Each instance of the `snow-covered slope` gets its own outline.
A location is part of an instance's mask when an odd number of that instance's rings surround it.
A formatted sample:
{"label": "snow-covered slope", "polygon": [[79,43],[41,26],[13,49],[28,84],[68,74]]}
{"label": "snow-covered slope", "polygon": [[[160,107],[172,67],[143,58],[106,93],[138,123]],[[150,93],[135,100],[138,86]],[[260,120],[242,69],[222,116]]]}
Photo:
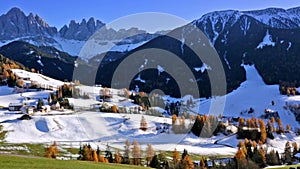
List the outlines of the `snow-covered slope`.
{"label": "snow-covered slope", "polygon": [[[247,80],[241,84],[239,88],[230,93],[226,95],[226,101],[223,113],[224,116],[235,117],[242,117],[249,118],[254,117],[261,118],[262,115],[264,115],[265,109],[270,109],[278,112],[284,126],[290,124],[293,129],[300,128],[299,122],[297,122],[293,113],[285,109],[286,102],[290,102],[299,101],[300,96],[290,96],[290,97],[279,94],[279,85],[266,85],[257,71],[254,65],[250,66],[245,64],[244,66],[246,73]],[[216,97],[211,99],[200,102],[199,111],[200,114],[205,114],[209,113],[210,103],[219,99],[221,97]],[[254,109],[254,113],[250,114],[247,113],[251,107]],[[275,103],[275,106],[271,105],[272,99]],[[194,111],[198,112],[197,111],[197,106]]]}
{"label": "snow-covered slope", "polygon": [[[118,43],[123,41],[121,40],[108,40],[108,41],[93,39],[91,39],[86,42],[82,42],[77,43],[79,48],[75,48],[70,45],[76,44],[76,42],[74,43],[65,43],[63,48],[65,48],[62,50],[70,49],[70,53],[72,51],[73,53],[78,55],[81,58],[85,60],[88,60],[97,55],[100,54],[110,51],[127,52],[132,50],[140,46],[149,41],[150,40],[143,41],[136,43],[130,43],[120,44]],[[74,51],[74,49],[79,49],[79,51]],[[81,46],[78,44],[82,44],[82,46]]]}
{"label": "snow-covered slope", "polygon": [[[47,38],[45,37],[41,40],[37,38],[31,37],[33,36],[29,36],[27,37],[22,37],[16,38],[9,40],[2,40],[2,42],[0,38],[0,47],[8,44],[14,41],[23,41],[27,42],[36,46],[50,46],[54,47],[59,50],[67,53],[73,56],[82,56],[82,58],[87,60],[94,56],[98,54],[101,54],[110,51],[126,52],[134,49],[142,45],[152,39],[152,38],[146,38],[143,40],[132,43],[131,42],[125,43],[120,39],[108,40],[93,40],[87,41],[81,40],[65,39],[58,36],[50,37]],[[84,53],[80,53],[83,48],[84,47]],[[153,38],[159,35],[154,36],[153,34]],[[123,42],[123,43],[120,44],[120,42]],[[88,50],[88,55],[87,53]]]}
{"label": "snow-covered slope", "polygon": [[[261,118],[264,113],[265,109],[269,109],[278,112],[284,126],[288,125],[289,123],[293,131],[297,130],[300,126],[299,122],[296,119],[294,114],[290,111],[283,107],[288,103],[300,103],[300,96],[292,96],[288,97],[280,94],[278,85],[266,85],[257,71],[254,65],[243,65],[246,71],[247,80],[241,84],[239,88],[230,93],[226,95],[226,103],[224,109],[223,115],[229,117],[237,117],[250,118],[254,117]],[[292,142],[300,142],[300,137],[293,132],[287,133],[281,135],[275,134],[273,140],[269,139],[267,143],[269,152],[272,148],[280,153],[284,152],[284,146],[287,141]],[[203,100],[200,102],[199,113],[202,114],[209,114],[210,102],[220,99],[220,97],[216,97],[208,100]],[[236,135],[232,135],[234,136],[222,138],[218,143],[235,147],[238,143],[239,140],[236,139]],[[254,113],[250,114],[247,113],[251,106],[254,110]],[[271,105],[272,99],[275,103],[275,105]],[[198,110],[196,106],[194,111]]]}
{"label": "snow-covered slope", "polygon": [[64,83],[64,82],[48,77],[41,74],[34,73],[19,69],[11,69],[14,74],[21,78],[26,79],[31,79],[29,80],[35,82],[44,86],[52,86],[55,90],[58,87],[63,85]]}

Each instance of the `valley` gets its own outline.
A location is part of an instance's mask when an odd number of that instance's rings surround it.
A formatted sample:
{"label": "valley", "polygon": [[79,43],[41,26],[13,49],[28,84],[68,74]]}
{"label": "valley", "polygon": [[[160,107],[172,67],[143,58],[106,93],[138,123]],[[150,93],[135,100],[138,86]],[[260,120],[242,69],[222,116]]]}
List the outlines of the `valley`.
{"label": "valley", "polygon": [[[172,118],[163,108],[157,109],[159,111],[158,116],[148,115],[147,111],[137,111],[139,106],[120,96],[122,89],[110,89],[112,96],[109,102],[97,101],[97,97],[104,88],[79,85],[80,90],[89,95],[89,99],[77,98],[69,98],[70,103],[74,105],[74,110],[52,110],[48,112],[36,112],[32,114],[30,120],[22,120],[18,119],[23,115],[18,111],[10,111],[5,109],[10,103],[23,102],[25,98],[29,98],[34,105],[40,97],[47,103],[48,98],[51,91],[47,90],[43,91],[16,93],[13,88],[1,87],[2,92],[0,98],[0,104],[2,108],[0,111],[0,120],[3,127],[1,131],[7,131],[2,141],[3,146],[0,149],[1,152],[13,151],[16,152],[28,151],[27,153],[31,154],[30,150],[25,146],[17,146],[21,144],[37,144],[48,145],[55,140],[61,149],[74,148],[76,149],[83,144],[88,144],[95,148],[106,149],[107,145],[111,146],[114,151],[122,150],[127,139],[131,142],[136,141],[140,144],[142,151],[146,151],[147,144],[151,144],[156,151],[172,152],[175,148],[179,151],[187,150],[191,154],[209,157],[233,157],[237,151],[236,148],[240,139],[236,138],[236,131],[232,130],[233,134],[227,136],[221,133],[209,138],[204,138],[198,137],[191,133],[176,134],[172,128]],[[299,128],[300,124],[295,119],[295,115],[290,111],[284,108],[285,104],[299,104],[299,96],[283,96],[279,94],[278,85],[266,85],[258,73],[254,66],[244,65],[245,70],[247,74],[247,80],[241,84],[239,88],[226,96],[226,105],[224,108],[223,118],[218,120],[222,121],[237,117],[250,118],[255,117],[260,118],[264,117],[265,109],[279,112],[279,114],[284,126],[288,124],[292,126],[291,132],[278,135],[276,133],[273,139],[268,140],[266,144],[269,150],[274,149],[280,153],[284,153],[284,145],[286,141],[300,141],[300,137],[296,132]],[[210,99],[193,99],[194,105],[187,109],[182,104],[182,109],[186,109],[189,114],[193,114],[198,111],[201,114],[209,114],[211,108],[209,104],[219,97],[215,97]],[[119,111],[123,106],[127,113],[123,112],[114,113],[87,110],[92,109],[93,105],[106,106],[115,104]],[[143,116],[147,123],[147,131],[140,130],[140,123]],[[191,119],[185,119],[186,128],[195,122]],[[40,74],[30,74],[31,79],[39,78]],[[182,102],[184,103],[192,97],[187,95]],[[63,82],[50,80],[54,84],[63,84]],[[254,113],[248,114],[250,106],[254,109]],[[174,98],[167,97],[163,100],[178,100]],[[61,158],[68,158],[69,155],[63,153]],[[25,74],[24,71],[13,70],[17,73]],[[78,157],[78,154],[72,154],[72,157]],[[276,105],[270,104],[273,99]],[[231,124],[238,127],[236,122]]]}

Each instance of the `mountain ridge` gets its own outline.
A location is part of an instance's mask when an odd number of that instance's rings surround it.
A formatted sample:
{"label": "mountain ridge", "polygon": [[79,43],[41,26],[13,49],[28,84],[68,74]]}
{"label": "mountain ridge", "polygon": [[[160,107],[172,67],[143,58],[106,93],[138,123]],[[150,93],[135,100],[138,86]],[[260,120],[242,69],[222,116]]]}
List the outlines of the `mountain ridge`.
{"label": "mountain ridge", "polygon": [[[227,30],[227,28],[233,25],[240,19],[243,17],[250,17],[255,20],[264,24],[268,27],[272,28],[283,29],[293,29],[300,28],[300,7],[296,7],[288,9],[276,8],[268,8],[259,10],[247,11],[230,10],[218,11],[211,12],[204,15],[198,19],[191,22],[197,25],[205,25],[204,27],[200,28],[209,38],[213,44],[214,44],[219,35],[220,34]],[[205,27],[211,27],[212,32],[207,32]]]}
{"label": "mountain ridge", "polygon": [[[158,48],[172,52],[178,57],[184,60],[191,70],[195,69],[196,63],[204,65],[203,61],[198,61],[194,60],[186,61],[185,59],[195,55],[189,51],[189,44],[194,48],[201,48],[202,44],[202,38],[194,38],[199,30],[204,33],[216,50],[223,65],[223,68],[226,74],[227,92],[231,92],[235,89],[245,80],[246,76],[241,64],[254,64],[266,84],[279,84],[286,82],[294,86],[300,86],[300,78],[295,75],[300,74],[299,60],[297,55],[300,51],[296,46],[300,46],[300,42],[296,37],[300,36],[300,24],[297,23],[300,16],[300,12],[299,8],[295,8],[287,10],[274,8],[270,8],[264,10],[250,11],[251,15],[244,12],[232,10],[212,12],[203,16],[199,19],[190,22],[192,26],[188,25],[172,30],[177,32],[179,38],[174,40],[169,40],[164,36],[154,39],[130,52],[124,56],[125,58],[135,52],[142,51],[146,48],[150,49],[159,47]],[[155,87],[155,81],[151,76],[155,71],[149,72],[141,72],[132,79],[142,77],[144,82],[132,81],[131,87],[138,85],[140,89],[148,92]],[[208,70],[201,73],[193,72],[197,80],[197,83],[200,89],[200,95],[207,97],[211,97],[210,89],[211,85],[207,76]],[[174,83],[164,92],[169,93],[176,90],[176,83]],[[263,20],[259,19],[265,13],[272,14]],[[286,18],[285,22],[280,22],[282,16]],[[143,56],[150,55],[144,52],[139,54]],[[285,14],[290,12],[294,13],[293,16]],[[213,70],[217,68],[208,64]],[[171,78],[169,75],[163,78]],[[277,14],[278,10],[282,12]],[[147,59],[151,60],[151,56]],[[165,79],[159,79],[162,81]]]}

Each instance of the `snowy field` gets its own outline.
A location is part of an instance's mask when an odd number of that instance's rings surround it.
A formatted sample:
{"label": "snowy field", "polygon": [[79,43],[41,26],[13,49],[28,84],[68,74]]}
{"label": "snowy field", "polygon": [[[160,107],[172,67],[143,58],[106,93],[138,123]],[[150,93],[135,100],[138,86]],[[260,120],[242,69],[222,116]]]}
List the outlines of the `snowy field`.
{"label": "snowy field", "polygon": [[105,148],[107,143],[113,147],[123,149],[126,139],[138,141],[143,149],[146,149],[147,144],[151,143],[156,150],[163,150],[172,151],[175,147],[182,152],[185,147],[189,152],[210,155],[234,155],[236,149],[212,144],[220,137],[216,137],[208,139],[204,139],[198,138],[190,134],[159,133],[155,128],[162,123],[166,123],[171,124],[171,118],[166,118],[149,116],[143,115],[148,123],[148,130],[146,131],[139,130],[141,115],[137,114],[114,114],[110,113],[88,112],[72,115],[40,116],[33,116],[33,120],[18,120],[19,114],[9,114],[6,112],[1,112],[0,117],[3,123],[4,129],[10,131],[7,135],[5,141],[12,143],[46,143],[54,141],[61,142],[73,142],[73,146],[80,143],[89,142],[94,147],[98,146]]}
{"label": "snowy field", "polygon": [[[246,74],[247,80],[241,84],[239,88],[226,95],[225,101],[226,100],[222,115],[232,117],[241,117],[248,118],[255,117],[260,118],[264,113],[265,109],[270,109],[278,112],[284,126],[286,126],[286,124],[290,124],[293,129],[299,128],[300,127],[299,123],[295,119],[294,114],[288,110],[284,109],[286,102],[296,102],[300,103],[300,96],[292,96],[288,97],[279,93],[279,85],[266,85],[254,66],[245,65]],[[212,101],[217,101],[220,99],[224,99],[224,97],[215,97],[212,99],[198,101],[198,105],[194,107],[193,111],[202,114],[209,114],[210,107]],[[243,112],[248,112],[251,107],[254,111],[251,115]],[[272,99],[275,103],[274,107],[271,105]]]}
{"label": "snowy field", "polygon": [[[33,120],[17,120],[21,115],[0,108],[0,121],[5,130],[9,131],[6,136],[5,141],[12,143],[47,143],[55,141],[60,142],[71,143],[78,146],[81,143],[89,142],[94,147],[99,146],[104,149],[107,143],[116,148],[123,149],[125,144],[126,139],[138,141],[141,145],[142,149],[146,149],[147,144],[151,143],[156,150],[164,150],[171,151],[175,148],[181,152],[185,148],[190,152],[205,155],[234,155],[236,151],[236,146],[238,142],[235,136],[227,137],[223,135],[215,136],[211,138],[199,138],[191,134],[174,134],[170,128],[172,122],[170,117],[157,117],[139,114],[106,113],[100,112],[82,111],[57,115],[53,111],[51,115],[45,115],[37,114],[32,116]],[[300,96],[294,96],[288,97],[279,94],[279,89],[278,85],[266,85],[258,73],[254,66],[244,66],[247,74],[247,79],[238,89],[226,95],[226,102],[223,113],[224,116],[249,118],[253,117],[261,117],[264,113],[264,109],[270,109],[278,111],[284,125],[290,124],[293,130],[300,127],[293,113],[283,108],[286,102],[300,102]],[[23,93],[22,95],[13,93],[13,89],[6,87],[0,87],[0,106],[7,107],[9,103],[13,103],[20,102],[24,96],[35,98],[44,98],[48,96],[50,91],[43,91]],[[268,146],[282,152],[287,139],[291,142],[295,141],[300,142],[300,137],[291,132],[283,135],[275,135],[275,140],[268,140]],[[201,114],[209,114],[210,102],[221,98],[215,97],[211,99],[197,99],[194,107],[191,108],[191,112],[198,112]],[[111,100],[110,104],[122,105],[126,107],[135,106],[133,103],[117,95],[121,91],[115,89],[111,91],[116,96]],[[85,100],[79,99],[70,99],[70,102],[79,107],[87,107],[93,104],[97,103],[96,99]],[[96,96],[102,87],[93,87],[81,86],[82,91],[92,96]],[[145,132],[139,129],[142,116],[146,119],[148,128]],[[248,111],[251,106],[254,110],[254,114],[241,114],[241,112]],[[169,130],[162,131],[160,127],[169,126]],[[187,126],[191,122],[187,118],[185,122]],[[271,105],[271,100],[275,100],[275,106]],[[214,144],[217,139],[219,144]]]}

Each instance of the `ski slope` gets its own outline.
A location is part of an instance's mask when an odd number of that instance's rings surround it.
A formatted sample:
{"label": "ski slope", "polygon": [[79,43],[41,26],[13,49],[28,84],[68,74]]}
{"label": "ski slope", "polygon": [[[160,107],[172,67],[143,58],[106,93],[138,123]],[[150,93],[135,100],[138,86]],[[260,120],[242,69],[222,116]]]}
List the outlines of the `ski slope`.
{"label": "ski slope", "polygon": [[[289,123],[293,129],[300,128],[299,123],[295,119],[294,114],[288,110],[284,109],[286,102],[300,102],[300,96],[290,96],[290,97],[279,94],[279,85],[266,85],[261,77],[257,71],[254,65],[243,65],[246,71],[246,81],[241,84],[240,87],[225,96],[226,101],[223,110],[224,110],[222,114],[229,117],[241,117],[248,118],[255,117],[260,118],[264,113],[265,109],[270,109],[274,111],[278,111],[280,117],[285,127]],[[216,97],[206,100],[198,101],[198,105],[193,108],[193,111],[198,112],[201,114],[209,114],[210,110],[211,102],[216,101],[224,96],[220,97]],[[254,113],[250,114],[247,113],[251,107],[254,109]],[[272,100],[274,100],[275,104],[273,107],[271,104]]]}

